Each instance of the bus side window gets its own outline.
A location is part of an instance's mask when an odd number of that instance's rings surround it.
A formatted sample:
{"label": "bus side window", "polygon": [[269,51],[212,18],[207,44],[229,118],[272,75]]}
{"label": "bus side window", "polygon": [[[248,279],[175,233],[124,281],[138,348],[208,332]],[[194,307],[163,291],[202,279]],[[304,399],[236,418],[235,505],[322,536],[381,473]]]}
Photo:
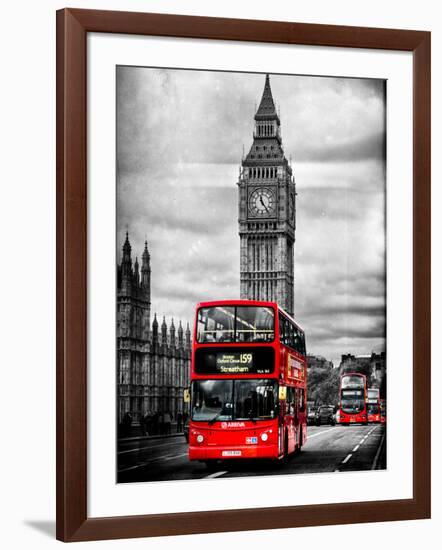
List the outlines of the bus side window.
{"label": "bus side window", "polygon": [[284,344],[290,347],[292,347],[292,335],[291,330],[292,332],[292,326],[290,322],[285,318],[283,316],[284,330]]}
{"label": "bus side window", "polygon": [[204,334],[206,326],[206,320],[203,316],[201,310],[198,313],[198,331],[197,338],[198,336],[198,341],[204,341]]}
{"label": "bus side window", "polygon": [[300,341],[301,343],[301,352],[304,356],[306,354],[305,343],[305,336],[303,332],[300,333],[301,337]]}
{"label": "bus side window", "polygon": [[298,328],[297,327],[293,327],[294,329],[294,337],[293,346],[296,351],[300,352],[300,332]]}
{"label": "bus side window", "polygon": [[280,337],[280,341],[282,344],[286,344],[286,326],[285,319],[280,313],[279,316],[279,323]]}
{"label": "bus side window", "polygon": [[286,414],[292,415],[294,414],[296,409],[295,404],[295,392],[294,388],[288,386],[287,391],[287,410]]}
{"label": "bus side window", "polygon": [[301,412],[305,412],[305,393],[304,389],[300,389],[299,392],[299,411]]}
{"label": "bus side window", "polygon": [[296,333],[295,335],[296,327],[292,324],[291,323],[289,324],[290,330],[289,345],[291,348],[296,350],[295,343]]}
{"label": "bus side window", "polygon": [[284,318],[285,326],[285,343],[287,346],[291,346],[291,337],[290,332],[291,326],[289,322],[285,319]]}

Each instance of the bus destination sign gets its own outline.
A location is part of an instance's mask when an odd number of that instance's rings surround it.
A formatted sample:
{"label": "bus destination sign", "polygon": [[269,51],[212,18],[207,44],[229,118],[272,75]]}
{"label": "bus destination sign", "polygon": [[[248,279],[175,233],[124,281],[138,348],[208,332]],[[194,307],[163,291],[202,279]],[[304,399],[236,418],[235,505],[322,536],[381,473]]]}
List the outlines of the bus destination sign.
{"label": "bus destination sign", "polygon": [[250,374],[271,374],[274,370],[274,352],[272,348],[258,348],[252,349],[248,348],[226,349],[201,349],[196,351],[195,358],[195,372],[201,374],[217,374],[221,375]]}
{"label": "bus destination sign", "polygon": [[345,397],[356,396],[360,396],[363,394],[363,390],[342,390],[342,396]]}
{"label": "bus destination sign", "polygon": [[253,353],[241,353],[233,352],[227,353],[216,353],[216,366],[218,371],[223,374],[238,373],[248,373],[253,371]]}

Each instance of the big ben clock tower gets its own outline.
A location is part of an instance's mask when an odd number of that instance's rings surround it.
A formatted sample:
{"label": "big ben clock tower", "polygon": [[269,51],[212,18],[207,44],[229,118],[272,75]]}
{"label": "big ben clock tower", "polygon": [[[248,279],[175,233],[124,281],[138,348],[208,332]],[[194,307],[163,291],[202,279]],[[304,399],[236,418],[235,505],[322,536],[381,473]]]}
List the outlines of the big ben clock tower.
{"label": "big ben clock tower", "polygon": [[238,183],[239,195],[240,274],[240,293],[242,299],[270,300],[275,301],[292,316],[294,311],[294,253],[296,209],[295,205],[296,195],[295,183],[291,167],[285,156],[282,145],[279,116],[276,110],[271,91],[269,75],[266,75],[265,85],[261,101],[255,116],[255,127],[253,135],[253,143],[248,154],[243,160]]}

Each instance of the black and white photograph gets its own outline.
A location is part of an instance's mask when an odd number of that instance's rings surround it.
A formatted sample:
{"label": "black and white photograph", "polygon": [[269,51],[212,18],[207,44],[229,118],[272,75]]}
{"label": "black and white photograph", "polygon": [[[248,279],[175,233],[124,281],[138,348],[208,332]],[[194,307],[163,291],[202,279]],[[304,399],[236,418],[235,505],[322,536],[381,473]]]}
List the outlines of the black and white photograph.
{"label": "black and white photograph", "polygon": [[219,478],[380,470],[387,469],[386,270],[386,80],[375,79],[126,66],[116,66],[116,293],[116,413],[117,433],[116,482],[122,483]]}

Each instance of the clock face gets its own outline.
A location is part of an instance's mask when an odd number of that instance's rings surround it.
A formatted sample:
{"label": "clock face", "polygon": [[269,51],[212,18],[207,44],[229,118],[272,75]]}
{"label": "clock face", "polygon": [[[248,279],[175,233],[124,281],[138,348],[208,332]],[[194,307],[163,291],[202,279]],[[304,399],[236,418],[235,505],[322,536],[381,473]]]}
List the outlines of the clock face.
{"label": "clock face", "polygon": [[256,190],[252,192],[249,198],[249,211],[251,215],[260,217],[273,216],[275,212],[275,194],[271,189],[267,188],[256,189]]}

